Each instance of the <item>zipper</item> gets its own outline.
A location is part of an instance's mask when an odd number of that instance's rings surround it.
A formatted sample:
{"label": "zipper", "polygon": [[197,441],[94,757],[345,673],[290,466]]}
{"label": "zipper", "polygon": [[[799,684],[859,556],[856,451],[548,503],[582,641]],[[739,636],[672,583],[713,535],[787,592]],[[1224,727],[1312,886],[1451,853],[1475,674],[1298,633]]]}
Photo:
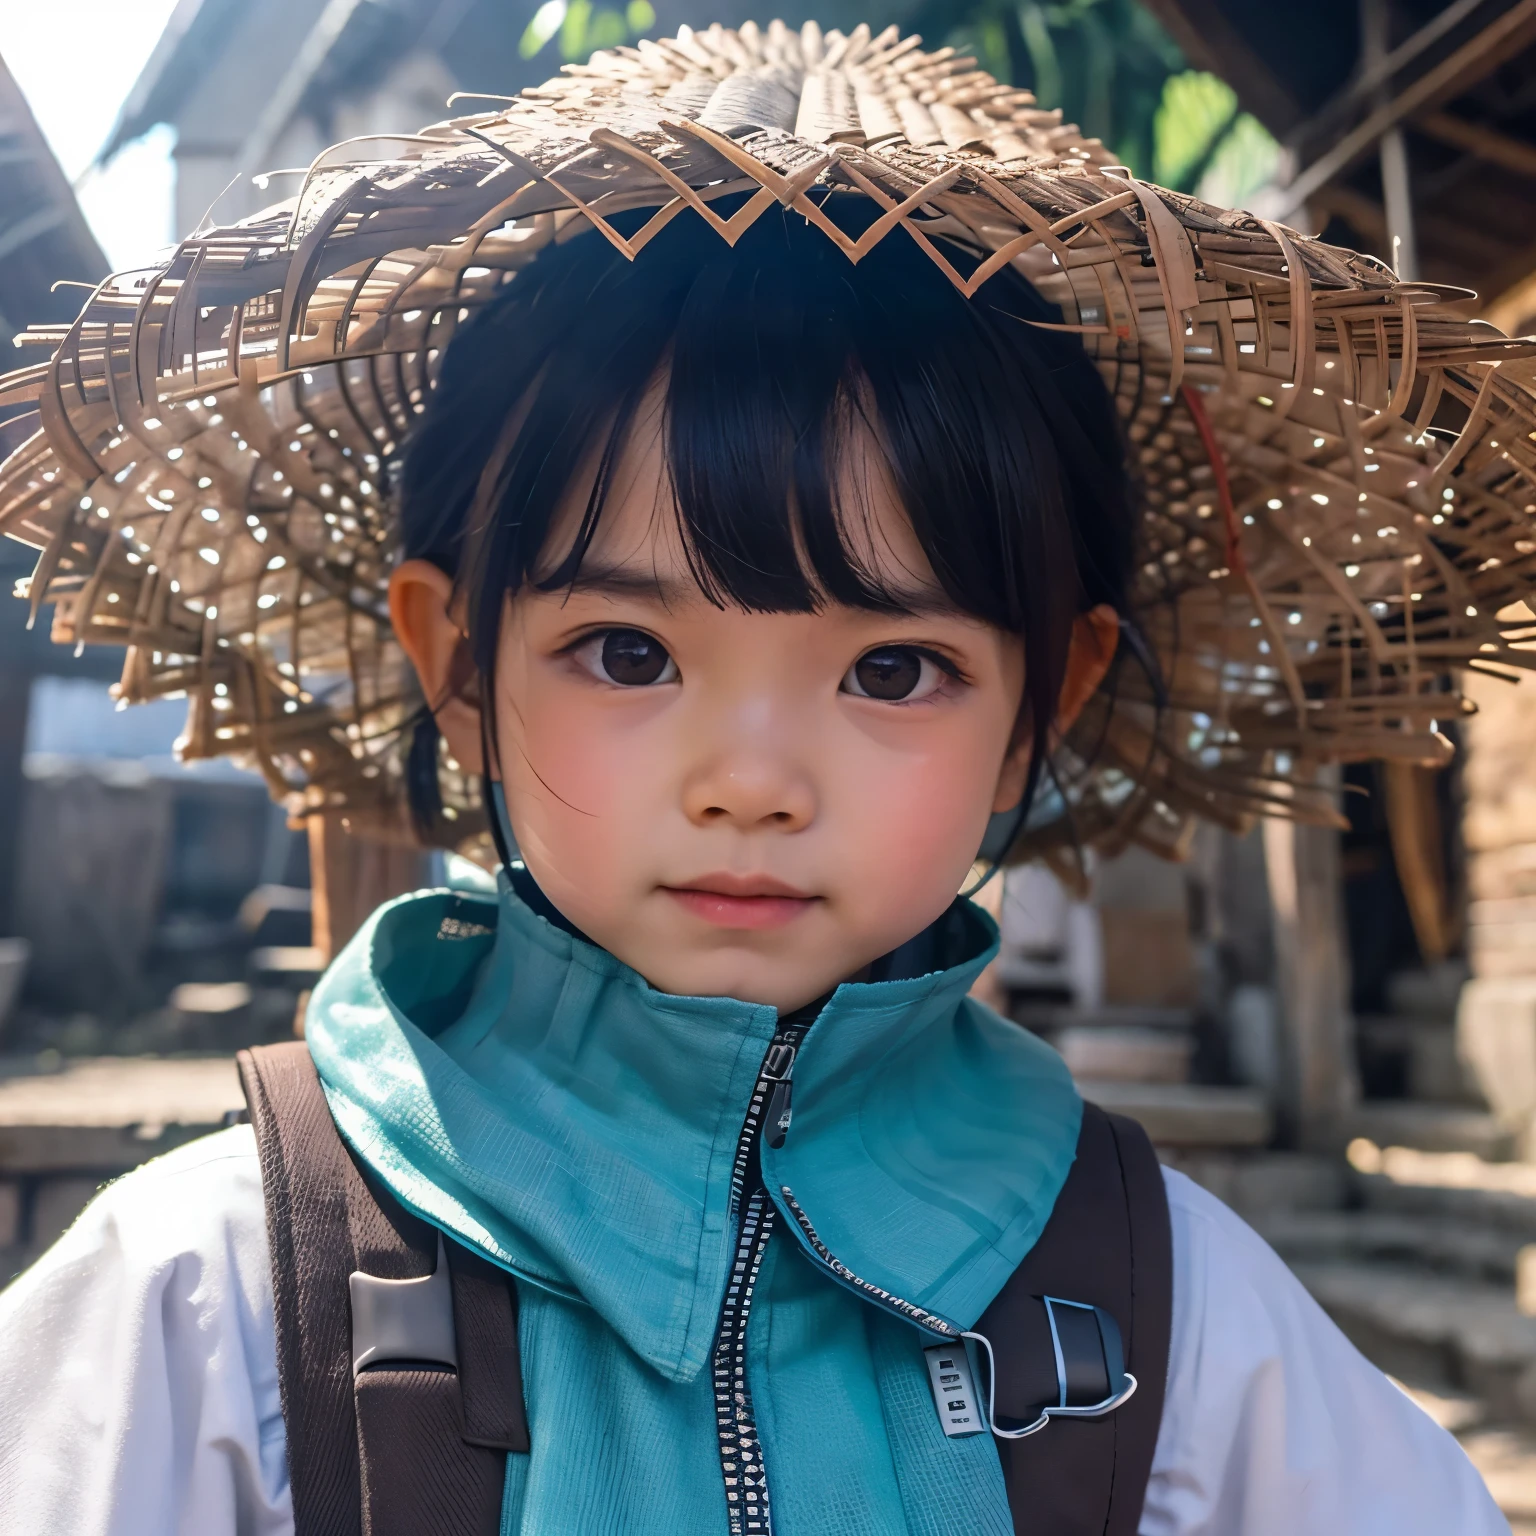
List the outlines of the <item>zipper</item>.
{"label": "zipper", "polygon": [[787,1208],[799,1227],[812,1254],[835,1279],[864,1298],[881,1305],[907,1320],[945,1339],[956,1339],[962,1337],[963,1330],[948,1320],[915,1305],[858,1276],[832,1254],[818,1236],[814,1227],[787,1185],[781,1185],[779,1191]]}
{"label": "zipper", "polygon": [[772,1536],[769,1492],[747,1375],[746,1344],[750,1310],[762,1262],[779,1213],[764,1184],[759,1149],[765,1130],[772,1146],[782,1145],[789,1124],[791,1075],[798,1049],[821,1006],[816,1003],[781,1020],[765,1055],[741,1130],[732,1167],[729,1208],[731,1219],[737,1222],[737,1242],[719,1317],[711,1366],[716,1405],[718,1448],[727,1502],[730,1536]]}
{"label": "zipper", "polygon": [[[823,1005],[818,1002],[781,1020],[767,1050],[745,1116],[732,1167],[729,1212],[737,1224],[737,1243],[719,1317],[711,1364],[717,1416],[717,1440],[727,1502],[730,1536],[773,1536],[768,1481],[747,1378],[746,1343],[751,1306],[764,1256],[781,1208],[767,1188],[761,1162],[761,1141],[776,1149],[784,1144],[792,1112],[792,1074],[799,1048]],[[784,1207],[799,1227],[805,1249],[838,1283],[944,1340],[959,1339],[963,1331],[956,1325],[857,1276],[828,1250],[787,1185],[778,1187]]]}

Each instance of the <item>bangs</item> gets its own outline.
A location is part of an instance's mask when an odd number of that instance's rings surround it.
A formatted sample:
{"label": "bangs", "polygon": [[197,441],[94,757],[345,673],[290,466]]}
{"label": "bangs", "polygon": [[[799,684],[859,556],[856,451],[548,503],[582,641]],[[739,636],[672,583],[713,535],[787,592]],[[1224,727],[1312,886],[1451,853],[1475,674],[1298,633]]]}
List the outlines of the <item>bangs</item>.
{"label": "bangs", "polygon": [[[1122,586],[1130,560],[1130,512],[1112,402],[1078,341],[1030,325],[1059,315],[1008,268],[966,301],[910,239],[882,241],[855,267],[818,231],[790,215],[760,218],[732,249],[690,212],[679,216],[631,263],[599,239],[578,238],[541,256],[452,342],[427,413],[407,449],[401,490],[405,553],[430,557],[457,577],[474,607],[529,584],[549,589],[574,582],[597,531],[619,457],[654,381],[664,377],[663,452],[683,547],[697,586],[710,601],[762,612],[810,612],[825,602],[899,610],[907,601],[870,559],[867,518],[849,462],[861,437],[875,448],[938,583],[956,607],[1000,628],[1022,633],[1029,609],[1091,606]],[[558,510],[582,474],[593,480],[583,515],[567,550],[546,549]],[[865,198],[830,199],[828,211],[855,236],[873,215]]]}
{"label": "bangs", "polygon": [[657,516],[672,518],[687,570],[700,594],[713,605],[751,612],[813,612],[831,604],[910,613],[939,597],[924,569],[903,568],[880,531],[873,495],[879,484],[894,489],[896,467],[885,450],[866,379],[854,372],[811,379],[790,364],[782,371],[746,366],[743,358],[763,353],[717,347],[718,326],[685,322],[646,389],[653,406],[659,394],[661,418],[614,420],[607,432],[582,517],[574,531],[556,526],[530,584],[554,592],[582,582],[625,456],[655,433],[665,476]]}
{"label": "bangs", "polygon": [[[753,612],[810,612],[829,604],[905,612],[928,575],[904,585],[880,558],[866,492],[871,468],[885,475],[947,604],[1026,641],[1025,711],[1043,749],[1077,614],[1105,602],[1123,614],[1133,553],[1133,515],[1114,404],[1077,338],[1042,328],[1061,317],[1009,266],[966,300],[913,240],[893,234],[853,265],[819,230],[787,211],[761,216],[732,248],[690,210],[677,215],[631,262],[595,235],[548,247],[451,341],[427,409],[405,450],[400,483],[401,553],[449,571],[466,598],[470,644],[481,676],[493,676],[499,621],[508,592],[568,587],[579,579],[606,510],[620,457],[662,382],[661,449],[682,547],[693,579],[709,602]],[[824,209],[855,240],[878,215],[868,198],[829,194]],[[572,488],[590,485],[574,534],[565,533]]]}

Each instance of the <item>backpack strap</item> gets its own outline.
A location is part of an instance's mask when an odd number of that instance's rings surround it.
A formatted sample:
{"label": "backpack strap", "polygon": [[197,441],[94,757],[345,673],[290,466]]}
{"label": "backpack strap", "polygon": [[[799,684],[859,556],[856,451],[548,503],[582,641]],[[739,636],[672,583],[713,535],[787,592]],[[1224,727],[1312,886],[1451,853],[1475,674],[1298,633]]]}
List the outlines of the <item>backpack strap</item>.
{"label": "backpack strap", "polygon": [[297,1041],[240,1052],[237,1060],[260,1156],[272,1266],[278,1363],[296,1536],[494,1536],[499,1529],[506,1452],[529,1450],[518,1349],[515,1287],[505,1273],[405,1210],[352,1156],[336,1129],[306,1047]]}
{"label": "backpack strap", "polygon": [[1139,1383],[1133,1396],[1103,1418],[1051,1418],[1048,1428],[1025,1439],[996,1440],[1017,1535],[1045,1532],[1055,1536],[1136,1536],[1161,1418],[1167,1374],[1172,1310],[1171,1231],[1161,1170],[1145,1131],[1135,1122],[1085,1103],[1076,1159],[1039,1240],[975,1327],[991,1344],[995,1359],[997,1419],[1028,1421],[1043,1398],[1039,1380],[1043,1363],[1053,1358],[1047,1311],[1039,1298],[1053,1297],[1104,1309],[1118,1324],[1125,1348],[1125,1367]]}

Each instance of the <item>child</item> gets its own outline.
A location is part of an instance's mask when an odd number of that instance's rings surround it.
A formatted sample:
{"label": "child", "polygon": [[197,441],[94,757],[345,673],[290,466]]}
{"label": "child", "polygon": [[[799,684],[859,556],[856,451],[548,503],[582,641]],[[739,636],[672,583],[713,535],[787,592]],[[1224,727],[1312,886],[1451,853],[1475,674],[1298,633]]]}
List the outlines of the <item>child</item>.
{"label": "child", "polygon": [[[916,165],[926,122],[947,122],[937,172],[1043,155],[1028,104],[895,41],[806,30],[704,34],[604,63],[501,115],[427,137],[430,176],[376,166],[294,215],[279,282],[240,277],[239,240],[273,260],[272,222],[214,235],[156,302],[161,367],[218,369],[199,326],[234,326],[232,379],[178,391],[177,438],[119,381],[110,409],[158,467],[126,533],[116,498],[95,589],[51,588],[81,631],[117,588],[201,631],[202,705],[248,750],[321,779],[347,739],[354,806],[382,804],[364,732],[275,738],[283,720],[335,707],[297,681],[306,608],[367,600],[376,455],[407,424],[388,612],[427,702],[407,754],[415,826],[440,841],[468,816],[459,776],[483,777],[501,872],[494,899],[427,891],[382,908],[324,977],[306,1016],[314,1073],[288,1053],[246,1061],[254,1124],[212,1135],[117,1182],[0,1301],[0,1530],[85,1532],[830,1532],[1479,1533],[1506,1527],[1457,1445],[1354,1351],[1251,1230],[1082,1101],[1051,1051],[966,997],[997,936],[960,890],[984,842],[1044,846],[1069,814],[1085,837],[1273,793],[1281,733],[1335,732],[1378,707],[1408,734],[1429,706],[1396,682],[1390,646],[1337,709],[1335,676],[1355,644],[1317,597],[1335,592],[1274,519],[1240,543],[1238,520],[1314,455],[1256,427],[1235,506],[1207,409],[1151,341],[1145,292],[1113,397],[1080,338],[1128,330],[1108,290],[1063,288],[1067,269],[1102,238],[1131,291],[1148,270],[1190,324],[1232,325],[1174,261],[1182,229],[1158,194],[1094,170],[1107,211],[1060,230],[994,178],[991,226],[932,182],[895,227],[872,150],[828,165],[839,110],[903,129],[888,165]],[[1412,330],[1412,294],[1282,231],[1248,233],[1277,264],[1224,336],[1291,386],[1298,427],[1314,411],[1306,346],[1264,328],[1283,301],[1291,328],[1327,281]],[[405,311],[434,265],[465,281],[528,187],[589,204],[608,242],[534,209],[535,241],[463,307],[453,285]],[[1410,367],[1353,348],[1346,315],[1336,331],[1357,397],[1422,408]],[[427,186],[477,189],[466,241],[398,235]],[[55,472],[35,456],[10,470],[12,526],[53,538]],[[1449,623],[1429,570],[1416,614],[1337,602],[1366,637]],[[82,330],[102,348],[65,411],[93,404],[104,456],[115,330]],[[636,139],[680,166],[651,202],[616,184]],[[1034,189],[1077,198],[1094,155],[1067,134]],[[1368,427],[1395,496],[1433,445]],[[1062,298],[1048,304],[1008,259],[980,268],[1023,227]],[[260,353],[266,290],[283,294],[273,367],[236,394],[243,346]],[[1478,431],[1526,407],[1489,390],[1463,436],[1462,474],[1485,473]],[[381,299],[368,219],[394,218],[395,289]],[[429,395],[410,396],[432,332],[457,310]],[[1205,285],[1239,242],[1203,213]],[[1145,583],[1203,625],[1181,651]],[[1147,447],[1138,488],[1126,476],[1116,404]],[[209,501],[202,565],[168,563],[203,538],[180,487]],[[1195,429],[1162,444],[1138,414],[1146,402]],[[1044,1345],[1045,1391],[1019,1385],[1032,1326]],[[1088,1220],[1091,1176],[1130,1208]],[[1254,708],[1204,716],[1224,677]],[[1228,601],[1262,615],[1219,645]],[[1179,720],[1174,747],[1137,729],[1165,712]],[[1130,1232],[1129,1261],[1100,1257],[1109,1227]],[[1296,605],[1296,639],[1271,622],[1277,601]],[[1191,490],[1189,442],[1212,456]]]}

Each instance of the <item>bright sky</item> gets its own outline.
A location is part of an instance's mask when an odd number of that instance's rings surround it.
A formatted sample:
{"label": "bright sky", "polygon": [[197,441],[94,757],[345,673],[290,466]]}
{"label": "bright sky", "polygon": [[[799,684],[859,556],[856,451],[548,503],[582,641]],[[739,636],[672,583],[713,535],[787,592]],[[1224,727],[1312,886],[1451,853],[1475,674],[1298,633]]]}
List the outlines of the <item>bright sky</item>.
{"label": "bright sky", "polygon": [[121,105],[175,7],[176,0],[52,0],[32,4],[0,0],[0,54],[28,99],[67,176],[76,181],[82,206],[111,264],[118,269],[142,264],[175,238],[172,222],[171,133],[163,128],[124,150],[103,172],[83,174],[111,130]]}

